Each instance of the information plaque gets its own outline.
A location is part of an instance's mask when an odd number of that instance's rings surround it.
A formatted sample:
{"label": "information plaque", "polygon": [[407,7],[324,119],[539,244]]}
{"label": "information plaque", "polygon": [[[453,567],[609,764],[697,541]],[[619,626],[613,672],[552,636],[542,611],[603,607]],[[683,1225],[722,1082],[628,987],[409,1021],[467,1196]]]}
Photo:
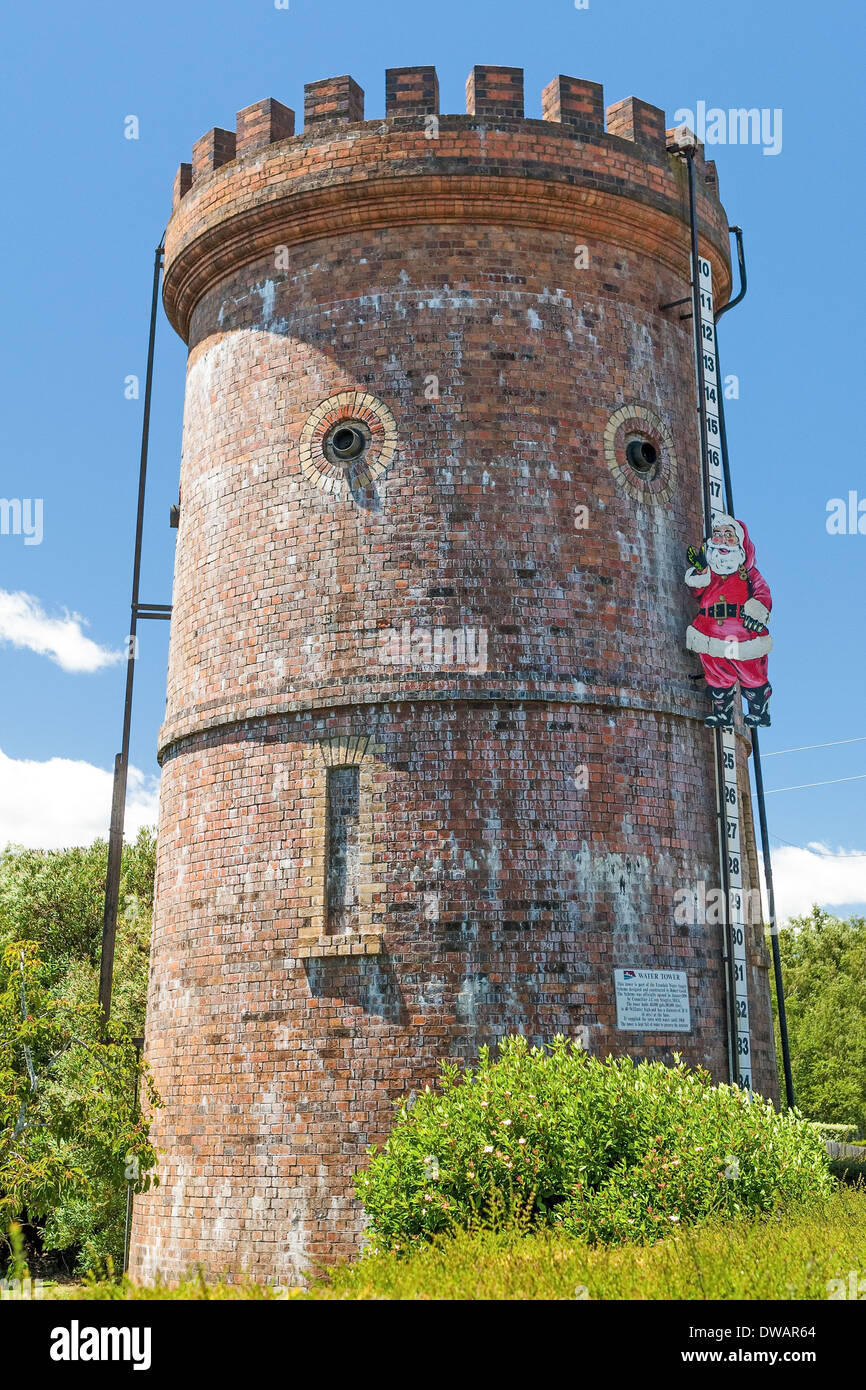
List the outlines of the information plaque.
{"label": "information plaque", "polygon": [[653,1032],[671,1031],[686,1032],[691,1030],[690,1010],[687,977],[684,971],[629,969],[614,970],[618,1030]]}

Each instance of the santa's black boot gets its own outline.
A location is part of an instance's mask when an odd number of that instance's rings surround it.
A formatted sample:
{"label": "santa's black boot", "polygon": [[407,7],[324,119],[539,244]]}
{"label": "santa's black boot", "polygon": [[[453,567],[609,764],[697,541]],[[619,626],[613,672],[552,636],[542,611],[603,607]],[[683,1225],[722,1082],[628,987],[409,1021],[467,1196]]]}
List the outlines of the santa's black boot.
{"label": "santa's black boot", "polygon": [[707,686],[713,702],[713,710],[704,720],[705,725],[710,728],[733,729],[733,713],[734,687],[723,688]]}
{"label": "santa's black boot", "polygon": [[771,722],[768,705],[772,690],[768,683],[760,687],[744,689],[744,693],[749,707],[744,720],[745,724],[750,727],[769,726]]}

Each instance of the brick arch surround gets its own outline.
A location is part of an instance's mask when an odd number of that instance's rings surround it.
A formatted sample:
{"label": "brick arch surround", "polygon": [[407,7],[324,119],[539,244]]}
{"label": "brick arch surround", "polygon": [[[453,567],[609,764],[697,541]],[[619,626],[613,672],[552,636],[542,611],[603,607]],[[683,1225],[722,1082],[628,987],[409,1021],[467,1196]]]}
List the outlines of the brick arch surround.
{"label": "brick arch surround", "polygon": [[[685,548],[702,533],[690,327],[658,307],[688,294],[686,195],[680,162],[666,151],[664,113],[631,98],[605,112],[597,84],[559,77],[545,90],[542,121],[523,118],[521,74],[512,69],[475,68],[465,116],[440,115],[432,68],[389,72],[385,120],[364,121],[361,90],[347,77],[310,86],[303,134],[288,109],[271,100],[239,112],[237,132],[210,131],[178,174],[166,245],[165,308],[189,349],[167,711],[159,742],[163,771],[156,903],[146,1048],[164,1102],[153,1131],[163,1154],[160,1188],[135,1200],[132,1273],[175,1278],[194,1265],[277,1278],[357,1249],[363,1221],[351,1184],[366,1147],[386,1134],[395,1096],[433,1080],[441,1057],[474,1058],[479,1045],[518,1029],[538,1042],[585,1028],[591,1050],[669,1059],[674,1049],[728,1079],[720,926],[676,923],[675,891],[718,879],[711,740],[683,636],[691,610],[682,586]],[[386,463],[355,486],[325,487],[304,452],[319,406],[375,399],[394,432]],[[330,938],[322,908],[326,767],[360,767],[358,929]],[[687,971],[692,1032],[626,1034],[617,1029],[612,970],[623,965]],[[650,413],[677,460],[652,506],[621,484],[604,449],[614,412],[638,406]],[[753,928],[749,968],[756,1089],[776,1089],[764,947]],[[730,291],[726,217],[701,156],[701,249],[712,261],[720,303]]]}

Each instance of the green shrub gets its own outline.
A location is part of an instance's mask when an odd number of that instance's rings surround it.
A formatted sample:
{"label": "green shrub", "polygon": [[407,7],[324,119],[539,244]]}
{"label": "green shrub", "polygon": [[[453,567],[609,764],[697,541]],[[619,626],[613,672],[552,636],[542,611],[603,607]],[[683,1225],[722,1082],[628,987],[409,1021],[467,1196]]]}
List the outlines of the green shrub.
{"label": "green shrub", "polygon": [[[35,942],[10,943],[0,955],[0,1238],[12,1222],[37,1226],[45,1249],[77,1249],[79,1270],[103,1269],[109,1256],[117,1268],[122,1262],[127,1184],[142,1193],[159,1180],[152,1175],[158,1155],[149,1141],[150,1112],[159,1102],[146,1063],[140,1073],[137,1052],[126,1030],[112,1023],[106,1036],[98,1003],[55,998],[45,984],[46,974]],[[146,1103],[144,1114],[133,1101],[142,1081]]]}
{"label": "green shrub", "polygon": [[[838,919],[816,907],[806,916],[791,919],[781,931],[778,938],[782,961],[794,1088],[799,1108],[819,1121],[855,1125],[860,1132],[866,1133],[866,916]],[[777,1057],[782,1065],[777,1033]]]}
{"label": "green shrub", "polygon": [[817,1121],[809,1122],[823,1139],[836,1142],[847,1143],[855,1141],[857,1136],[857,1126],[848,1124],[830,1124]]}
{"label": "green shrub", "polygon": [[[86,961],[98,971],[100,955],[108,849],[105,841],[97,840],[91,846],[50,851],[9,847],[0,851],[0,949],[13,941],[29,940],[38,944],[48,987],[58,984],[70,967]],[[156,847],[154,832],[142,828],[135,841],[124,845],[120,887],[121,923],[126,916],[148,914],[152,902]],[[119,987],[125,983],[120,970],[116,971]]]}
{"label": "green shrub", "polygon": [[[131,1118],[137,1059],[131,1039],[144,1031],[156,837],[148,829],[123,847],[110,1040],[103,1039],[97,1005],[107,845],[99,840],[87,848],[47,851],[11,847],[0,853],[0,1268],[3,1260],[3,1235],[10,1216],[25,1222],[31,1257],[53,1252],[60,1263],[82,1270],[103,1270],[110,1259],[118,1269],[123,1259],[128,1171],[134,1159],[142,1176],[151,1170],[155,1158],[146,1142],[146,1128]],[[29,1016],[23,1017],[22,986]],[[21,978],[22,958],[28,979]]]}
{"label": "green shrub", "polygon": [[530,1048],[522,1037],[510,1037],[500,1045],[498,1061],[482,1048],[477,1068],[461,1071],[453,1064],[443,1063],[440,1087],[400,1106],[394,1128],[382,1151],[370,1150],[370,1166],[356,1176],[356,1192],[368,1213],[373,1247],[404,1252],[442,1232],[464,1229],[502,1217],[532,1227],[552,1226],[593,1243],[656,1239],[680,1225],[699,1223],[709,1217],[765,1212],[828,1193],[833,1187],[823,1140],[796,1112],[779,1116],[770,1103],[729,1086],[713,1086],[708,1072],[623,1058],[594,1059],[560,1036],[548,1048]]}
{"label": "green shrub", "polygon": [[842,1182],[859,1187],[866,1187],[866,1158],[847,1157],[831,1160],[829,1165],[831,1173]]}

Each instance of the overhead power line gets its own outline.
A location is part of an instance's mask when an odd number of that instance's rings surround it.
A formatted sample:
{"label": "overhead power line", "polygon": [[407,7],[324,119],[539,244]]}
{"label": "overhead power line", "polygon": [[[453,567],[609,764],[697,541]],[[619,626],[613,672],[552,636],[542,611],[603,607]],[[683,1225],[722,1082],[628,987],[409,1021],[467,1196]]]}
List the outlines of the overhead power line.
{"label": "overhead power line", "polygon": [[805,784],[799,784],[794,786],[772,789],[768,789],[765,794],[767,795],[780,792],[797,790],[830,785],[857,780],[862,780],[866,779],[866,773],[854,775],[850,777],[831,779]]}
{"label": "overhead power line", "polygon": [[866,853],[860,852],[844,852],[834,853],[821,851],[808,846],[800,845],[790,842],[775,834],[771,833],[771,838],[788,847],[792,847],[815,856],[828,859],[848,860],[859,857],[866,858]]}
{"label": "overhead power line", "polygon": [[866,741],[866,736],[860,736],[858,737],[814,745],[808,745],[784,750],[780,750],[763,754],[764,759],[785,754],[824,748],[834,746],[839,746],[856,742]]}

